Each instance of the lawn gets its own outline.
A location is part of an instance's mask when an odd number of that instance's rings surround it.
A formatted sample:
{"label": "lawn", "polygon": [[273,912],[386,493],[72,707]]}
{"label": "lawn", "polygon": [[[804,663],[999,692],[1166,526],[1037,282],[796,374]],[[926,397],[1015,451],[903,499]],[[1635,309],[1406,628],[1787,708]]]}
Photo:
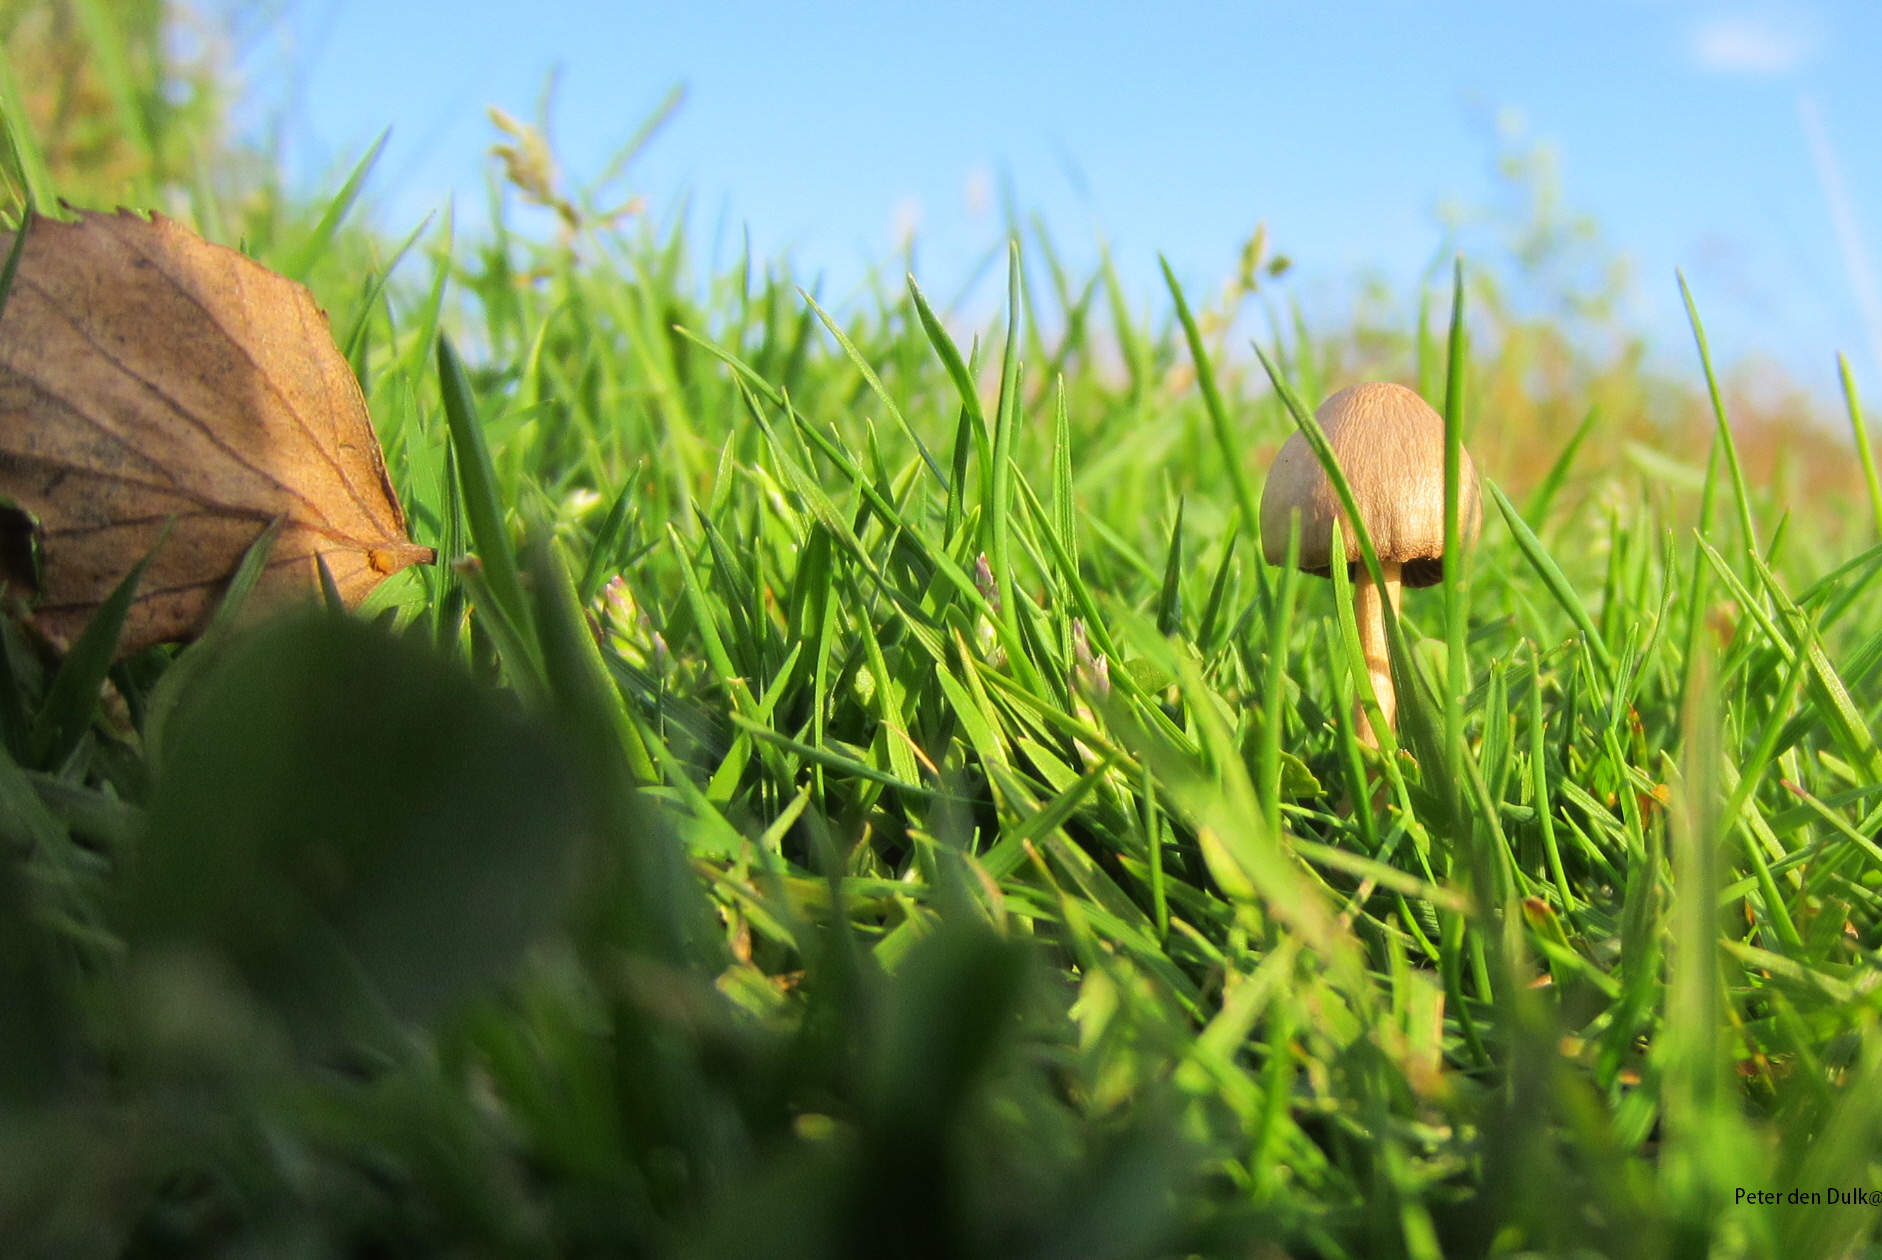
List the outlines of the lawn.
{"label": "lawn", "polygon": [[[1696,342],[1683,377],[1591,349],[1502,301],[1497,271],[1468,261],[1381,325],[1317,330],[1258,265],[1224,295],[1128,293],[1111,266],[1069,275],[1048,236],[1018,223],[996,255],[1006,302],[984,320],[910,278],[827,301],[799,287],[787,260],[741,257],[714,268],[678,214],[598,214],[517,152],[487,233],[374,225],[358,199],[371,165],[309,200],[252,171],[187,181],[153,127],[131,149],[132,183],[53,160],[16,83],[1,85],[12,212],[132,193],[312,287],[364,389],[415,539],[440,555],[385,582],[360,610],[237,624],[109,666],[110,641],[58,655],[13,622],[0,629],[0,1252],[22,1256],[1786,1257],[1871,1255],[1881,1177],[1882,748],[1877,745],[1882,505],[1854,392],[1847,434],[1751,415]],[[1365,680],[1347,575],[1324,581],[1264,562],[1257,504],[1272,455],[1332,390],[1365,378],[1417,386],[1483,475],[1483,533],[1431,590],[1408,592],[1392,643],[1399,730],[1368,748],[1351,715]],[[134,22],[104,116],[137,115]],[[567,204],[560,231],[516,194]]]}

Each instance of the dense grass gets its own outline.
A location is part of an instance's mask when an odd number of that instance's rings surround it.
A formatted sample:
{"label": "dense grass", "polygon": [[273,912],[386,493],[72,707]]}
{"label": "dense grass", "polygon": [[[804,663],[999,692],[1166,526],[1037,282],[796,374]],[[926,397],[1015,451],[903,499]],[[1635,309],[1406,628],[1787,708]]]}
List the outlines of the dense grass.
{"label": "dense grass", "polygon": [[[324,206],[198,190],[186,208],[154,176],[143,192],[315,286],[364,385],[417,536],[449,562],[390,581],[359,618],[314,617],[131,660],[94,706],[83,647],[63,665],[9,627],[0,690],[0,932],[0,1235],[7,1255],[1788,1256],[1868,1255],[1876,1214],[1866,1206],[1736,1205],[1736,1191],[1882,1186],[1882,1052],[1874,995],[1882,921],[1877,504],[1857,476],[1808,482],[1729,407],[1701,353],[1684,388],[1511,315],[1479,273],[1393,326],[1324,334],[1283,318],[1260,337],[1274,380],[1227,330],[1241,297],[1145,323],[1110,269],[1072,277],[1038,234],[1015,233],[1005,317],[974,329],[909,285],[821,307],[772,259],[706,274],[680,222],[588,218],[555,242],[498,229],[472,243],[435,224],[405,242],[346,225],[355,183]],[[1442,588],[1410,594],[1394,644],[1402,745],[1376,755],[1354,739],[1350,700],[1362,680],[1348,587],[1264,565],[1251,509],[1269,454],[1326,392],[1367,375],[1419,384],[1493,482],[1482,540]],[[56,178],[14,128],[14,189]]]}

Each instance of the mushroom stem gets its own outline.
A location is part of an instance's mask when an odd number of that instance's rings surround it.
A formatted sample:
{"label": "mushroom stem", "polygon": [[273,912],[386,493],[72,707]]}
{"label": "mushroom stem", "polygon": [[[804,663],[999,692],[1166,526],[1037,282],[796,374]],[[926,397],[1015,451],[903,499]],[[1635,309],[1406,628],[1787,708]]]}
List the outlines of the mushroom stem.
{"label": "mushroom stem", "polygon": [[[1386,725],[1395,730],[1396,703],[1382,612],[1382,596],[1390,601],[1395,616],[1399,612],[1401,596],[1401,563],[1381,560],[1384,582],[1383,591],[1373,580],[1369,569],[1360,565],[1354,596],[1358,633],[1373,692]],[[1363,696],[1355,696],[1354,719],[1359,740],[1367,746],[1377,749],[1381,744],[1367,715]]]}

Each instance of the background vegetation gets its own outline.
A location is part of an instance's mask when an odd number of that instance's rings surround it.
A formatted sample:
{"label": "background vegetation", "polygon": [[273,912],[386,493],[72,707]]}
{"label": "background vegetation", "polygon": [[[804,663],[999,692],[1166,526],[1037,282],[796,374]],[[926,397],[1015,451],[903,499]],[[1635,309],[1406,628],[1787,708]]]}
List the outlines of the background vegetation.
{"label": "background vegetation", "polygon": [[[1006,317],[977,329],[909,283],[828,311],[795,288],[786,259],[704,271],[683,226],[634,210],[619,187],[568,188],[529,129],[515,123],[488,238],[378,231],[353,217],[368,164],[311,204],[218,141],[214,66],[177,65],[162,8],[75,0],[6,8],[8,196],[164,207],[315,287],[366,390],[416,537],[444,559],[387,583],[358,617],[318,612],[111,667],[109,624],[62,661],[10,624],[0,635],[0,1240],[26,1256],[1839,1256],[1872,1251],[1873,1207],[1740,1205],[1736,1191],[1879,1187],[1882,750],[1876,743],[1881,497],[1866,460],[1787,401],[1716,386],[1701,353],[1689,378],[1656,376],[1584,267],[1541,313],[1510,296],[1574,248],[1523,151],[1508,170],[1526,207],[1505,254],[1470,264],[1463,283],[1323,331],[1297,317],[1257,245],[1224,295],[1146,322],[1110,271],[1066,275],[1045,234],[1015,223]],[[1376,756],[1354,740],[1351,591],[1263,564],[1250,503],[1299,401],[1369,376],[1417,384],[1469,445],[1489,483],[1483,539],[1443,587],[1408,596],[1398,650],[1403,746]],[[1234,333],[1254,309],[1275,384]]]}

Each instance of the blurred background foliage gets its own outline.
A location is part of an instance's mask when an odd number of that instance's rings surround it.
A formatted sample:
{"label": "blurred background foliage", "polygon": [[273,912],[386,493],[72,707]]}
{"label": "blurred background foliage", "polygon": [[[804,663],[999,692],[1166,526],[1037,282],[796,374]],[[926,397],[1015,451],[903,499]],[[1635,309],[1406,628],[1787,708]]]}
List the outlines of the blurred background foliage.
{"label": "blurred background foliage", "polygon": [[0,7],[0,40],[4,41],[25,119],[61,192],[79,204],[146,203],[152,190],[187,183],[228,155],[228,111],[233,101],[222,76],[215,27],[195,10],[163,0],[6,0]]}

